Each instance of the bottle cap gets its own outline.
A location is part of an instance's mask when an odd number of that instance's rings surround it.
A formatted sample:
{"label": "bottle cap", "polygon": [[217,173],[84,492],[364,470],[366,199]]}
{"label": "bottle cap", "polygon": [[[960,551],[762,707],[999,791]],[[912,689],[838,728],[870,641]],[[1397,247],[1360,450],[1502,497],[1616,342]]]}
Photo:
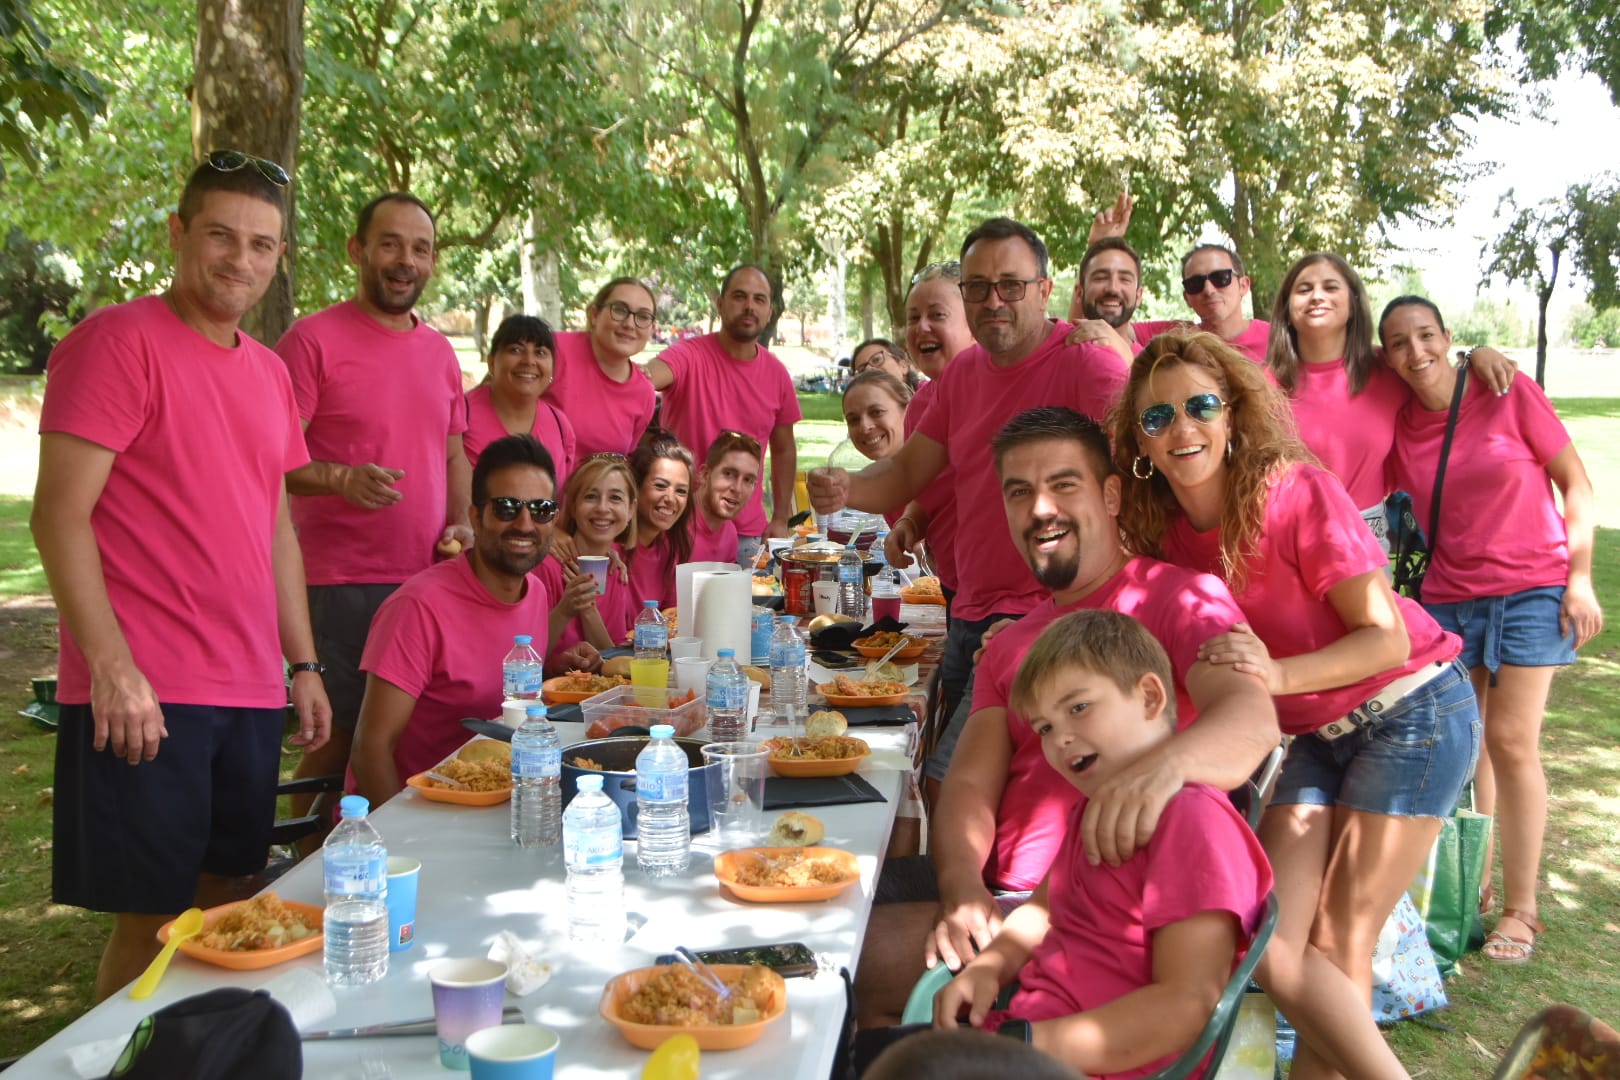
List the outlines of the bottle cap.
{"label": "bottle cap", "polygon": [[735,658],[735,650],[732,648],[720,648],[717,654],[719,658]]}
{"label": "bottle cap", "polygon": [[654,599],[643,600],[644,607],[657,609],[658,601]]}
{"label": "bottle cap", "polygon": [[797,616],[791,615],[777,615],[777,621],[778,625],[795,625],[797,621]]}
{"label": "bottle cap", "polygon": [[514,643],[518,645],[527,645],[532,643],[533,639],[531,635],[524,634],[514,635]]}
{"label": "bottle cap", "polygon": [[576,778],[576,792],[601,791],[603,783],[603,777],[600,773],[584,772]]}
{"label": "bottle cap", "polygon": [[534,718],[545,719],[547,715],[547,710],[545,705],[541,704],[530,704],[525,707],[526,717],[532,719]]}
{"label": "bottle cap", "polygon": [[343,818],[359,818],[367,816],[369,809],[369,802],[364,796],[354,795],[346,795],[340,801],[340,813]]}
{"label": "bottle cap", "polygon": [[673,738],[674,734],[674,726],[667,724],[658,724],[652,726],[650,730],[651,737],[655,739],[666,738]]}

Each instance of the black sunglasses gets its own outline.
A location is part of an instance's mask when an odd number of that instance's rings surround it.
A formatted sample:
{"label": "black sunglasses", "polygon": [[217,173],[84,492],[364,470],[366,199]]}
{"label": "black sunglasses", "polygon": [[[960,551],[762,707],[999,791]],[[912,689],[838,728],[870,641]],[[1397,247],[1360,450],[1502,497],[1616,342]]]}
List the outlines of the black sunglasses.
{"label": "black sunglasses", "polygon": [[[1139,414],[1139,424],[1144,433],[1150,437],[1158,437],[1164,434],[1173,423],[1176,415],[1176,406],[1168,402],[1159,402],[1149,406]],[[1182,407],[1184,413],[1198,423],[1208,425],[1217,419],[1227,404],[1214,393],[1203,393],[1187,398]]]}
{"label": "black sunglasses", "polygon": [[287,187],[292,179],[282,166],[270,160],[250,155],[232,148],[211,151],[207,159],[207,164],[216,171],[225,172],[235,172],[252,165],[268,181],[278,187]]}
{"label": "black sunglasses", "polygon": [[498,521],[505,522],[515,521],[521,509],[527,509],[531,520],[536,524],[545,524],[554,520],[559,508],[558,503],[551,499],[539,499],[525,500],[509,497],[492,497],[487,501]]}
{"label": "black sunglasses", "polygon": [[1225,288],[1232,284],[1235,276],[1235,270],[1228,268],[1216,270],[1206,274],[1197,274],[1183,278],[1182,283],[1185,294],[1194,295],[1203,292],[1206,281],[1213,285],[1218,289]]}

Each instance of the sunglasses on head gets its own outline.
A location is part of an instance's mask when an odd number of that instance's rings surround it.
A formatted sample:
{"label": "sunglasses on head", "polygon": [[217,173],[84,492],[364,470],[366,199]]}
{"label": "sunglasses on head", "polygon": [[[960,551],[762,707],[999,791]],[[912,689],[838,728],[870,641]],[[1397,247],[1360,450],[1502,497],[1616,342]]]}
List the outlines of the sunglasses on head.
{"label": "sunglasses on head", "polygon": [[232,149],[213,150],[208,156],[207,163],[213,169],[220,172],[236,172],[251,165],[268,181],[278,187],[287,187],[292,180],[282,166],[272,161]]}
{"label": "sunglasses on head", "polygon": [[[1158,402],[1147,407],[1139,414],[1139,424],[1144,433],[1150,437],[1160,437],[1173,425],[1176,414],[1176,405],[1168,402]],[[1201,393],[1190,397],[1183,403],[1182,410],[1188,417],[1201,424],[1208,425],[1217,419],[1227,404],[1214,393]]]}
{"label": "sunglasses on head", "polygon": [[509,497],[492,497],[487,501],[498,521],[505,522],[515,521],[521,509],[527,509],[531,520],[536,524],[545,524],[554,520],[558,511],[558,503],[551,499],[537,499],[525,500]]}
{"label": "sunglasses on head", "polygon": [[1219,289],[1226,288],[1232,284],[1235,276],[1235,269],[1225,268],[1206,273],[1193,275],[1183,278],[1182,282],[1184,293],[1191,295],[1203,292],[1206,281]]}
{"label": "sunglasses on head", "polygon": [[929,264],[912,276],[909,283],[914,286],[920,282],[937,278],[959,279],[961,275],[961,265],[959,261],[950,261]]}

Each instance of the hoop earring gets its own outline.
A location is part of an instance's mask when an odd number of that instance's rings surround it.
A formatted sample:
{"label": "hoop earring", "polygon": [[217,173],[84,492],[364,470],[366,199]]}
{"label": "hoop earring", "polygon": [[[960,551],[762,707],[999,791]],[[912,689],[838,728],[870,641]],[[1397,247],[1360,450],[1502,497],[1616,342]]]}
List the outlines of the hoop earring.
{"label": "hoop earring", "polygon": [[1234,448],[1234,443],[1232,440],[1228,440],[1225,450],[1225,459],[1228,463],[1232,460]]}
{"label": "hoop earring", "polygon": [[[1152,460],[1145,455],[1139,455],[1133,460],[1131,469],[1132,473],[1137,479],[1146,480],[1151,478],[1155,472]],[[1142,472],[1142,465],[1146,461],[1146,471]]]}

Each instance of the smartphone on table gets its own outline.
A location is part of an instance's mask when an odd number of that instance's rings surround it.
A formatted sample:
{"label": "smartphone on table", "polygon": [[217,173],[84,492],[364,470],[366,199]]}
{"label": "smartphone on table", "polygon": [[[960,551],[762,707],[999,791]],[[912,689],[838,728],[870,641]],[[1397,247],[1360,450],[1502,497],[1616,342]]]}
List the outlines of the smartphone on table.
{"label": "smartphone on table", "polygon": [[[819,970],[814,953],[804,943],[777,943],[726,949],[696,950],[697,956],[708,964],[759,964],[773,969],[785,978],[812,976]],[[654,958],[657,965],[678,963],[675,955],[667,954]]]}

